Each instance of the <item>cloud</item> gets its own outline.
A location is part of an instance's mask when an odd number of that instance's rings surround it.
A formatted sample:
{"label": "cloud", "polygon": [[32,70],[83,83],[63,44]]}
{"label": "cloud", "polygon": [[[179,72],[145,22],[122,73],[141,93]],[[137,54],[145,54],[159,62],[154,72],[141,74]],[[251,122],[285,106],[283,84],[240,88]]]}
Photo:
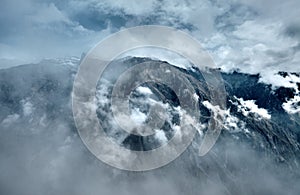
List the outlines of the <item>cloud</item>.
{"label": "cloud", "polygon": [[95,40],[99,41],[110,33],[109,27],[97,32],[85,28],[77,22],[70,19],[64,10],[59,9],[53,2],[48,2],[28,0],[20,2],[15,0],[11,1],[7,1],[5,0],[0,9],[1,14],[0,23],[2,27],[0,34],[0,57],[1,67],[6,67],[10,65],[16,65],[21,62],[26,63],[30,63],[39,61],[44,58],[53,58],[69,56],[80,56],[82,52],[86,51],[93,45]]}
{"label": "cloud", "polygon": [[271,115],[267,112],[269,111],[263,108],[259,108],[258,105],[255,104],[255,100],[244,100],[243,98],[239,98],[235,97],[236,101],[237,100],[239,101],[235,103],[232,103],[238,107],[238,112],[242,112],[243,115],[247,117],[250,113],[254,114],[257,118],[258,120],[265,119],[271,119]]}
{"label": "cloud", "polygon": [[1,67],[5,67],[22,62],[38,61],[43,58],[52,58],[70,56],[78,56],[87,51],[108,35],[121,29],[134,26],[151,24],[166,25],[181,29],[189,33],[201,42],[204,48],[210,52],[217,65],[225,71],[238,70],[242,72],[254,74],[260,73],[263,77],[267,77],[279,71],[289,71],[300,72],[300,30],[298,13],[299,1],[289,0],[282,2],[278,0],[269,0],[262,2],[257,0],[243,1],[207,0],[202,1],[192,0],[151,0],[143,3],[133,0],[128,1],[122,0],[113,1],[105,0],[101,1],[95,0],[68,0],[64,1],[52,0],[43,1],[26,0],[21,2],[4,0],[0,9],[0,23],[2,27],[0,34],[0,55]]}

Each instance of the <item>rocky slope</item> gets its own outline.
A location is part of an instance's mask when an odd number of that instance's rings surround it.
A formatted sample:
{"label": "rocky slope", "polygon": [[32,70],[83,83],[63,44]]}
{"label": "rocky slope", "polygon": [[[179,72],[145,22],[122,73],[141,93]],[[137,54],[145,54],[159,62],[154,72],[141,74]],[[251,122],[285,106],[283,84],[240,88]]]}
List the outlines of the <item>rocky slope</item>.
{"label": "rocky slope", "polygon": [[[176,68],[188,77],[192,77],[199,102],[201,114],[200,125],[205,125],[210,118],[214,117],[214,112],[221,112],[224,119],[222,133],[212,150],[202,158],[197,153],[202,139],[200,131],[191,145],[178,159],[168,165],[153,171],[136,173],[117,170],[106,165],[96,159],[84,146],[77,133],[72,116],[71,101],[72,84],[79,64],[79,58],[61,60],[49,60],[36,64],[31,64],[0,70],[0,184],[1,194],[144,194],[163,193],[180,194],[299,194],[300,189],[297,185],[300,181],[299,161],[300,155],[300,119],[298,110],[300,106],[298,101],[300,86],[296,79],[289,81],[294,87],[276,87],[260,82],[260,76],[237,73],[222,73],[227,94],[226,101],[227,108],[220,110],[216,105],[212,105],[209,96],[203,90],[206,86],[200,71],[196,68],[190,69]],[[98,105],[97,114],[107,128],[107,133],[123,146],[135,150],[150,150],[167,142],[172,136],[176,126],[180,121],[178,108],[180,104],[173,91],[166,86],[155,83],[148,83],[138,88],[132,93],[130,102],[133,117],[139,122],[143,121],[149,110],[149,100],[154,100],[168,106],[168,119],[159,134],[145,138],[127,134],[112,126],[109,100],[114,80],[122,72],[111,74],[114,66],[129,67],[141,62],[162,63],[156,60],[130,57],[114,62],[104,77],[99,81],[97,93]],[[277,75],[284,78],[299,78],[299,74],[281,72]],[[203,128],[203,134],[207,131]]]}

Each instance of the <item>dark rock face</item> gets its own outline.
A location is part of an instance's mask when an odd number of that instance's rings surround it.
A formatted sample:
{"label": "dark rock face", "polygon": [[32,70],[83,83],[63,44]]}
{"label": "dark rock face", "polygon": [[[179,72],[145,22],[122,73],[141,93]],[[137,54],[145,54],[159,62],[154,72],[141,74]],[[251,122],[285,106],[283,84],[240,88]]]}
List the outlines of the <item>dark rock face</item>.
{"label": "dark rock face", "polygon": [[[204,157],[198,156],[198,149],[201,136],[197,135],[193,143],[178,159],[166,166],[151,172],[134,173],[116,170],[98,161],[83,145],[77,133],[72,116],[71,103],[72,84],[77,67],[54,61],[47,61],[40,64],[25,65],[9,69],[0,70],[0,188],[1,194],[130,194],[162,194],[166,193],[181,194],[299,194],[300,171],[299,166],[300,150],[300,124],[299,115],[290,115],[283,109],[282,104],[295,96],[295,90],[283,87],[273,90],[271,86],[259,82],[259,75],[249,75],[238,73],[222,73],[227,94],[227,111],[225,124],[220,137],[211,151]],[[147,58],[127,58],[113,63],[106,71],[106,75],[98,84],[98,97],[100,101],[97,113],[108,133],[123,146],[135,150],[148,150],[158,147],[162,144],[155,136],[146,138],[122,133],[120,129],[111,133],[110,114],[110,103],[100,103],[105,98],[110,98],[113,84],[122,71],[138,63],[147,61],[158,62]],[[174,133],[172,127],[180,122],[180,117],[175,108],[180,106],[178,99],[172,90],[165,85],[154,83],[146,83],[142,86],[150,89],[154,100],[170,105],[170,121],[164,124],[163,131],[168,141]],[[213,111],[200,102],[210,102],[210,96],[202,90],[208,88],[199,70],[187,70],[178,68],[183,74],[193,77],[192,83],[199,98],[201,115],[198,123],[205,124],[213,115]],[[143,103],[147,97],[135,90],[131,96],[131,108],[138,107],[141,112],[146,114],[150,107]],[[252,111],[250,107],[243,106],[243,101],[255,100],[257,107],[267,111],[271,118],[264,117],[258,113]],[[286,72],[279,75],[287,76]],[[115,185],[121,186],[116,190]],[[128,187],[135,183],[135,187]]]}

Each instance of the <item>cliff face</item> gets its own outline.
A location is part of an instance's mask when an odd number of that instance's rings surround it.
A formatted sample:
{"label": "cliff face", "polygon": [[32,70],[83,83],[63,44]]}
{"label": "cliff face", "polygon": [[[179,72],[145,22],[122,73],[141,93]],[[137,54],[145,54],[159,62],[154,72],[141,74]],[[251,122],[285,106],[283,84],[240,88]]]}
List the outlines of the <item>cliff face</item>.
{"label": "cliff face", "polygon": [[[237,73],[221,73],[226,88],[226,109],[221,109],[212,103],[209,94],[205,91],[207,87],[200,70],[176,68],[191,81],[195,89],[201,115],[197,124],[201,130],[187,150],[177,159],[168,165],[154,171],[133,173],[114,169],[97,160],[83,145],[77,133],[72,114],[71,101],[72,84],[78,67],[79,59],[44,61],[39,64],[31,64],[0,70],[0,188],[3,194],[80,194],[148,194],[159,193],[190,194],[299,194],[300,188],[296,185],[300,180],[299,164],[300,122],[299,113],[291,111],[299,109],[296,88],[275,87],[260,82],[260,76]],[[107,134],[124,147],[134,150],[150,150],[166,143],[171,138],[180,122],[180,102],[172,90],[166,85],[155,83],[146,83],[132,92],[130,101],[131,115],[138,124],[144,122],[152,101],[160,102],[167,110],[167,121],[162,125],[162,130],[153,136],[142,137],[125,133],[111,121],[110,100],[113,84],[122,72],[122,68],[117,69],[113,67],[130,67],[140,62],[161,63],[161,62],[145,58],[126,58],[113,63],[111,68],[106,71],[103,78],[99,80],[97,91],[97,114],[106,129]],[[206,125],[216,112],[222,113],[223,121],[221,134],[211,151],[203,157],[198,156],[199,146],[206,131]],[[277,74],[284,78],[289,76],[300,77],[295,73],[281,73]],[[295,83],[299,90],[299,83]],[[119,185],[118,190],[114,185]]]}

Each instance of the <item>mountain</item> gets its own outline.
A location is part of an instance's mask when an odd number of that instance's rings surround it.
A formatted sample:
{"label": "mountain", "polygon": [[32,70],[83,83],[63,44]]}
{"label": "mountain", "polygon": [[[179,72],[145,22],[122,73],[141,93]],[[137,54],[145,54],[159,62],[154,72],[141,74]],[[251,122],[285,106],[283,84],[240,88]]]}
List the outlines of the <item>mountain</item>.
{"label": "mountain", "polygon": [[[300,171],[299,166],[300,150],[300,116],[298,110],[300,106],[298,100],[300,88],[299,73],[278,72],[277,76],[287,80],[291,87],[275,86],[261,82],[261,75],[249,75],[236,72],[228,73],[221,72],[226,92],[226,109],[213,104],[211,97],[205,90],[209,87],[199,69],[173,67],[190,81],[196,92],[196,97],[199,101],[200,118],[195,126],[199,125],[197,134],[192,143],[182,155],[168,165],[152,171],[138,172],[122,171],[111,167],[99,161],[85,147],[78,135],[73,118],[71,98],[73,83],[80,61],[77,57],[69,59],[45,60],[38,64],[29,64],[0,70],[0,188],[1,194],[156,194],[172,193],[176,194],[300,194]],[[164,84],[148,82],[135,89],[130,96],[131,117],[138,123],[144,123],[152,101],[160,103],[167,109],[167,120],[155,135],[143,137],[126,133],[116,126],[111,117],[110,100],[114,84],[124,70],[140,63],[161,64],[171,65],[166,62],[147,58],[128,57],[114,61],[104,73],[97,86],[97,115],[106,131],[118,144],[131,150],[146,151],[159,147],[172,138],[180,121],[180,102],[173,90]],[[207,130],[207,122],[213,118],[217,120],[216,113],[222,116],[222,132],[213,148],[204,156],[199,156],[199,147]]]}

